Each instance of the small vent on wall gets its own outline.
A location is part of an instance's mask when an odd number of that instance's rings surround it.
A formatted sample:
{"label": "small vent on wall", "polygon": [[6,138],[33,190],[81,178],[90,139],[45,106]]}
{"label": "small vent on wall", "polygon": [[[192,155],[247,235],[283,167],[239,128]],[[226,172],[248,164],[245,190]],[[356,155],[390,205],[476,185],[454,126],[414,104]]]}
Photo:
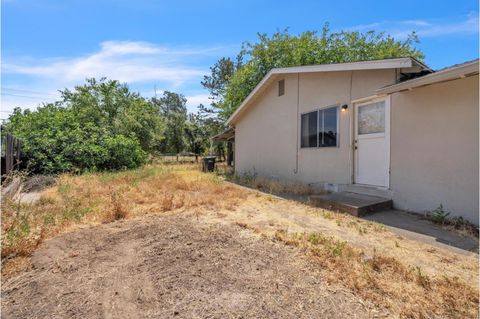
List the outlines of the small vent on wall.
{"label": "small vent on wall", "polygon": [[279,81],[278,82],[278,96],[281,96],[285,94],[285,80],[283,79]]}

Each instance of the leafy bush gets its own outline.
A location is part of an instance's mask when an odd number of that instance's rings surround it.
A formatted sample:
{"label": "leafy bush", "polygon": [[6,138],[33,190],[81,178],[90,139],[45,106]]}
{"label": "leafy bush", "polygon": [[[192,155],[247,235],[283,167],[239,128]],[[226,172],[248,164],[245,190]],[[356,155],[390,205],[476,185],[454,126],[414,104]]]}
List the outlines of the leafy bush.
{"label": "leafy bush", "polygon": [[147,152],[153,152],[158,148],[163,137],[163,120],[159,114],[159,108],[138,95],[130,92],[127,87],[115,81],[89,79],[85,85],[76,87],[74,92],[67,90],[62,92],[63,101],[42,106],[35,111],[16,109],[6,124],[6,129],[22,140],[22,149],[28,170],[34,173],[51,174],[63,172],[77,172],[134,168],[145,162]]}
{"label": "leafy bush", "polygon": [[104,165],[105,168],[113,170],[126,169],[130,169],[135,168],[139,166],[145,162],[146,156],[146,152],[141,149],[140,144],[136,140],[126,137],[122,135],[118,135],[114,137],[107,137],[105,145],[108,152],[108,158]]}

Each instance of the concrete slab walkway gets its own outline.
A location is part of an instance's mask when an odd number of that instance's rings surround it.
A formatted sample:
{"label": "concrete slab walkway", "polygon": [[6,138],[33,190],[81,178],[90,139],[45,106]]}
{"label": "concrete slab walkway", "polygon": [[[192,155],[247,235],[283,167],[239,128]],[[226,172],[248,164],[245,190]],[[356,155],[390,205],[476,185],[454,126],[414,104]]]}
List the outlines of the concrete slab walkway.
{"label": "concrete slab walkway", "polygon": [[421,218],[421,216],[414,214],[396,210],[389,210],[374,213],[361,218],[383,224],[392,231],[404,237],[437,246],[451,249],[464,254],[468,254],[472,252],[478,253],[479,245],[479,240],[469,236],[463,236],[456,232],[442,228],[441,226]]}
{"label": "concrete slab walkway", "polygon": [[[463,236],[457,232],[443,228],[439,225],[427,220],[422,219],[420,215],[403,211],[391,209],[387,209],[370,214],[359,218],[366,220],[377,222],[384,225],[392,232],[406,238],[446,249],[465,255],[479,254],[479,239],[471,236]],[[309,196],[289,193],[267,193],[278,198],[289,200],[309,205]],[[232,183],[238,187],[247,189],[262,193],[266,193],[260,190],[246,186]]]}

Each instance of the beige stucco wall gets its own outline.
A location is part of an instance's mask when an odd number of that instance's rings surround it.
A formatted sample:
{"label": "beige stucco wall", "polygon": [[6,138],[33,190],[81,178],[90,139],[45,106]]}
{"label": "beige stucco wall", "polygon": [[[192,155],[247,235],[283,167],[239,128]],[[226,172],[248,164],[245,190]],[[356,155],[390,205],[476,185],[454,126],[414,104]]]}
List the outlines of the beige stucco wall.
{"label": "beige stucco wall", "polygon": [[[251,107],[236,121],[235,168],[237,173],[255,173],[262,176],[284,180],[297,180],[307,183],[323,183],[348,184],[352,182],[352,162],[351,133],[353,109],[349,101],[373,95],[378,88],[395,82],[395,70],[366,71],[295,74],[285,76],[285,96],[277,97],[277,81],[273,82],[255,101]],[[391,100],[390,183],[395,207],[418,212],[435,209],[440,203],[455,216],[462,216],[478,225],[479,194],[479,113],[478,76],[476,76],[393,94]],[[299,148],[297,172],[297,144],[299,147],[299,115],[325,106],[349,104],[348,112],[340,112],[339,146],[334,148]],[[299,102],[299,109],[297,115],[297,97]]]}
{"label": "beige stucco wall", "polygon": [[[256,173],[260,176],[285,180],[298,180],[308,183],[316,183],[327,182],[341,184],[347,184],[351,182],[352,163],[351,138],[351,117],[353,110],[349,101],[373,95],[375,90],[381,87],[395,82],[396,72],[391,70],[379,70],[344,72],[334,72],[295,74],[285,76],[285,96],[278,97],[276,80],[269,87],[240,118],[235,124],[236,129],[235,144],[235,168],[237,173]],[[299,124],[300,114],[324,107],[347,104],[350,108],[345,112],[340,112],[339,131],[339,146],[332,148],[312,148],[298,149],[298,171],[296,172],[296,155],[300,129]],[[297,115],[297,96],[299,103],[299,111]]]}
{"label": "beige stucco wall", "polygon": [[240,119],[235,125],[235,169],[237,174],[250,173],[257,173],[263,176],[287,178],[291,174],[294,167],[296,143],[296,119],[297,83],[296,76],[286,76],[285,81],[285,95],[277,97],[277,82],[272,84],[256,102]]}
{"label": "beige stucco wall", "polygon": [[441,204],[454,216],[463,216],[478,225],[479,195],[479,80],[476,76],[433,85],[393,94],[391,105],[391,176],[390,180],[394,204],[398,208],[419,212],[434,209]]}

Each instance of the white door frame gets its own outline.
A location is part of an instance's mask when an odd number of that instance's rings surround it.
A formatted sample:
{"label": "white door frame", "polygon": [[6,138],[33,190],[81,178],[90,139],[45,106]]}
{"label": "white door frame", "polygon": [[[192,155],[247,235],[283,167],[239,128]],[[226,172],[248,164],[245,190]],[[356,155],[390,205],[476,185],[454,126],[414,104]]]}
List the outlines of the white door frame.
{"label": "white door frame", "polygon": [[357,145],[358,129],[357,115],[358,111],[358,106],[360,106],[382,101],[385,101],[385,146],[386,150],[385,155],[385,161],[387,164],[385,175],[385,187],[370,185],[378,188],[382,188],[389,189],[390,187],[390,126],[391,122],[390,117],[391,95],[384,95],[382,96],[372,96],[356,100],[352,100],[353,111],[352,136],[353,159],[352,172],[353,184],[357,184],[357,177],[358,157],[356,149]]}

